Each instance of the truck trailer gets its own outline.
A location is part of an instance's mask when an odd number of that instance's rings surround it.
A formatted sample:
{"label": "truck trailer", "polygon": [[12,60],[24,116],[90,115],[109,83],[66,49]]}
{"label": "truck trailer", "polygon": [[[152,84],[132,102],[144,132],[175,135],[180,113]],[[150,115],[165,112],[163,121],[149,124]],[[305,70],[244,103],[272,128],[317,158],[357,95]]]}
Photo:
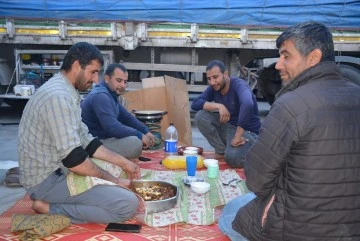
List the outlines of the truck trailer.
{"label": "truck trailer", "polygon": [[[276,38],[288,27],[296,23],[310,20],[324,23],[331,29],[335,43],[336,59],[345,77],[360,85],[360,3],[356,1],[282,1],[278,0],[266,1],[238,1],[234,0],[204,1],[185,1],[181,0],[167,1],[153,0],[125,1],[103,0],[78,2],[65,0],[59,2],[47,0],[41,1],[0,1],[0,102],[4,101],[11,105],[15,106],[25,102],[37,88],[58,71],[65,53],[76,42],[85,41],[96,45],[103,53],[106,65],[114,62],[123,63],[129,71],[129,90],[141,88],[141,79],[154,76],[167,75],[183,79],[187,84],[190,95],[204,90],[207,84],[205,73],[206,65],[211,59],[219,59],[225,63],[231,75],[239,76],[246,80],[257,95],[266,98],[270,104],[274,101],[274,96],[281,86],[281,82],[274,67],[278,53],[275,43]],[[31,86],[30,94],[22,90],[24,86]]]}

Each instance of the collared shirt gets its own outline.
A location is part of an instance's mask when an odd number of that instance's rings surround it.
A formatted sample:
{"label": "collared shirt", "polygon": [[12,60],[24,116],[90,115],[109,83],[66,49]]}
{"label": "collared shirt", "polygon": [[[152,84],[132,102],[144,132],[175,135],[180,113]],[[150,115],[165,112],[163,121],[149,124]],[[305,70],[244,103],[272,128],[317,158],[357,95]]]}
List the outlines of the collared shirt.
{"label": "collared shirt", "polygon": [[75,148],[81,146],[84,148],[95,138],[88,132],[88,129],[81,119],[80,96],[68,79],[63,74],[58,73],[38,89],[30,99],[25,108],[20,122],[18,136],[18,148],[20,172],[20,183],[27,189],[40,183],[48,177],[53,172],[60,167],[64,168],[61,161]]}

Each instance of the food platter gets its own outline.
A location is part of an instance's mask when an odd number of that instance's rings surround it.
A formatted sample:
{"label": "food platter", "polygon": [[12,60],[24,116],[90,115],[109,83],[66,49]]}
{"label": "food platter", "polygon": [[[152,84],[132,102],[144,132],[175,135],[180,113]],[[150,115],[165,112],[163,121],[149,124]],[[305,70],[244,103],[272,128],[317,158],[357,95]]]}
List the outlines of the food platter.
{"label": "food platter", "polygon": [[147,187],[149,191],[155,190],[151,187],[157,186],[164,187],[168,192],[169,190],[173,191],[174,195],[175,196],[167,198],[162,200],[146,201],[144,197],[145,205],[147,213],[152,213],[165,211],[170,209],[176,205],[179,195],[179,191],[177,186],[167,182],[162,181],[142,180],[136,180],[132,182],[132,190],[139,195],[143,197],[144,196],[139,194],[136,190],[145,190]]}

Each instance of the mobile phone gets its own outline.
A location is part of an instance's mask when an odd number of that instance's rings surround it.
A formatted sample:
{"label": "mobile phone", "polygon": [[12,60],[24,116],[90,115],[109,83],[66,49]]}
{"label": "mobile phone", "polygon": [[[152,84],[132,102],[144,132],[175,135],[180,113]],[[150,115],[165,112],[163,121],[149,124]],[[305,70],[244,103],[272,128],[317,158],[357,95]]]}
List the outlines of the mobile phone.
{"label": "mobile phone", "polygon": [[135,233],[139,233],[141,228],[141,225],[137,224],[132,224],[114,223],[109,223],[105,229],[105,231],[122,232],[128,232]]}
{"label": "mobile phone", "polygon": [[142,157],[144,156],[140,156],[137,158],[141,161],[146,162],[152,160],[150,158]]}

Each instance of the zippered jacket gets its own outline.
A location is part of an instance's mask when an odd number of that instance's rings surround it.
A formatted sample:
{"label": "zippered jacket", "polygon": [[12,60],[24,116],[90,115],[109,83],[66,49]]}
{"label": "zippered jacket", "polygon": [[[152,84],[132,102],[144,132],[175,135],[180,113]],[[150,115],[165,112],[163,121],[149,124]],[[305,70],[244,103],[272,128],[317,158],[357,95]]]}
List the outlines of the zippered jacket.
{"label": "zippered jacket", "polygon": [[[245,206],[239,210],[233,224],[233,229],[250,240],[324,241],[351,240],[360,240],[360,87],[345,80],[342,76],[339,67],[333,62],[322,62],[306,70],[290,83],[279,91],[277,98],[262,126],[257,140],[248,153],[245,164],[245,173],[249,190],[255,193],[257,197]],[[276,197],[270,207],[263,226],[261,220],[265,206],[273,195]]]}

